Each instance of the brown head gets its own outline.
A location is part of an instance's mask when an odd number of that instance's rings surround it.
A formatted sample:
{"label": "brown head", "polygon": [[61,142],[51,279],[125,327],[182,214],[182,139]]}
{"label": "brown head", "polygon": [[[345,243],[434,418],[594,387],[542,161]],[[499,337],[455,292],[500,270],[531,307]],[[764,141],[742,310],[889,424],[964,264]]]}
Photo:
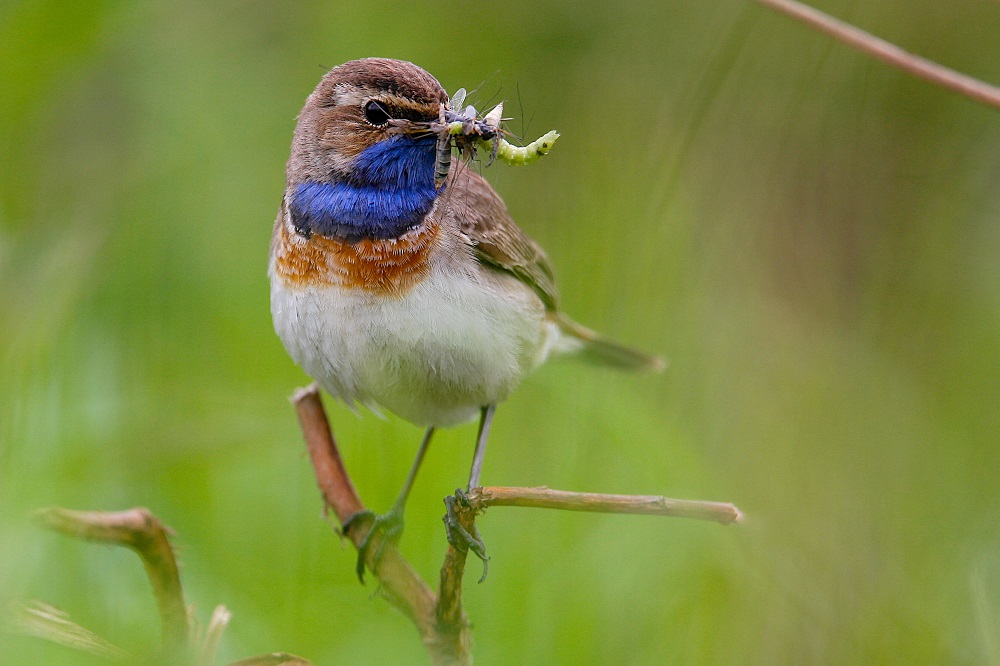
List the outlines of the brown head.
{"label": "brown head", "polygon": [[346,175],[352,160],[367,148],[397,134],[412,134],[425,131],[428,124],[438,120],[441,106],[447,102],[448,96],[437,80],[423,69],[409,62],[383,58],[366,58],[345,63],[328,72],[307,100],[299,116],[287,169],[288,185],[307,181],[330,182]]}

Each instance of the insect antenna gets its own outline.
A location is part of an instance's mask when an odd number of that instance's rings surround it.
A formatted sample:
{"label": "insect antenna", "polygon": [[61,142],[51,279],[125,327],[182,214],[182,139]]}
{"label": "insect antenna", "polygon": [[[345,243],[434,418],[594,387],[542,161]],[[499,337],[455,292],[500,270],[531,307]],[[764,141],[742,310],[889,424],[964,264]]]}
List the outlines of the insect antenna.
{"label": "insect antenna", "polygon": [[520,135],[509,131],[506,132],[521,142],[524,141],[523,137],[527,136],[535,114],[534,111],[525,123],[525,114],[523,104],[523,98],[520,92],[519,81],[515,86],[519,110],[519,116],[521,124],[521,128]]}
{"label": "insect antenna", "polygon": [[[480,83],[476,88],[472,89],[469,93],[469,97],[473,98],[491,81],[498,75],[500,70],[499,69],[494,71],[491,75],[482,81]],[[485,105],[485,106],[489,106],[489,100]]]}
{"label": "insect antenna", "polygon": [[495,106],[494,102],[500,95],[502,91],[502,86],[497,88],[496,92],[488,99],[482,104],[482,108],[486,109]]}

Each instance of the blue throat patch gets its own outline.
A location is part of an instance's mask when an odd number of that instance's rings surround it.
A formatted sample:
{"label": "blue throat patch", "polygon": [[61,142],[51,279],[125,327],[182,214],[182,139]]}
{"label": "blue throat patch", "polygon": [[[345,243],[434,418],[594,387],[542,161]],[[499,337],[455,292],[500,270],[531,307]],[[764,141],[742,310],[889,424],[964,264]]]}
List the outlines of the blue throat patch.
{"label": "blue throat patch", "polygon": [[434,178],[436,136],[415,138],[395,136],[367,148],[353,160],[349,178],[335,182],[308,181],[295,186],[289,205],[293,223],[297,231],[308,237],[314,233],[352,243],[365,239],[387,239],[397,237],[418,225],[429,211],[440,191],[434,187]]}

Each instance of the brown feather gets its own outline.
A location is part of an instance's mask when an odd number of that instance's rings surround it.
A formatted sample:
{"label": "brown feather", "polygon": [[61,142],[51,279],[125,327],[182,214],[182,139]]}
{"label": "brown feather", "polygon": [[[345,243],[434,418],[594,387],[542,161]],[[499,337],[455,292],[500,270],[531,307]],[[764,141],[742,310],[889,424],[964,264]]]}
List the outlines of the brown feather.
{"label": "brown feather", "polygon": [[454,190],[445,195],[446,208],[458,222],[461,231],[472,245],[476,256],[483,265],[512,275],[532,289],[544,303],[550,318],[564,333],[582,342],[582,355],[598,363],[625,370],[661,372],[666,366],[662,358],[629,347],[608,339],[574,321],[559,311],[559,299],[554,280],[554,274],[544,251],[519,228],[509,214],[502,200],[485,179],[467,167],[454,170],[448,186]]}
{"label": "brown feather", "polygon": [[454,169],[449,188],[454,191],[445,194],[445,204],[472,246],[476,257],[485,265],[509,273],[534,290],[549,311],[558,311],[559,299],[552,269],[543,250],[520,229],[509,214],[503,201],[486,180],[469,168]]}
{"label": "brown feather", "polygon": [[291,231],[284,222],[284,205],[277,221],[271,250],[275,274],[289,286],[335,286],[347,288],[357,288],[387,296],[403,296],[423,278],[427,271],[430,257],[435,246],[440,228],[436,221],[430,219],[419,227],[397,238],[380,240],[364,240],[351,244],[317,234],[306,238]]}

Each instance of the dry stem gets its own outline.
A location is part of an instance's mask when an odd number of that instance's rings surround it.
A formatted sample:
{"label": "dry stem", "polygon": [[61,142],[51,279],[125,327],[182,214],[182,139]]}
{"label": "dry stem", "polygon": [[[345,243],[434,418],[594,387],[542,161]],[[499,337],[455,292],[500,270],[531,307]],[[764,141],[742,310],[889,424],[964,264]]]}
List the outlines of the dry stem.
{"label": "dry stem", "polygon": [[169,531],[148,509],[138,508],[117,512],[77,511],[59,508],[40,510],[36,515],[45,526],[71,536],[130,548],[138,554],[150,580],[160,613],[164,646],[168,655],[183,655],[188,649],[191,628],[173,550],[168,538]]}
{"label": "dry stem", "polygon": [[541,487],[497,487],[479,487],[468,494],[468,501],[477,509],[484,509],[493,506],[518,506],[590,512],[636,514],[689,518],[712,521],[725,525],[740,521],[743,515],[735,505],[727,503],[673,499],[661,496],[606,494],[564,491]]}
{"label": "dry stem", "polygon": [[1000,110],[1000,89],[994,86],[919,56],[912,54],[893,44],[856,27],[794,0],[754,0],[759,3],[803,22],[859,50],[918,77]]}

